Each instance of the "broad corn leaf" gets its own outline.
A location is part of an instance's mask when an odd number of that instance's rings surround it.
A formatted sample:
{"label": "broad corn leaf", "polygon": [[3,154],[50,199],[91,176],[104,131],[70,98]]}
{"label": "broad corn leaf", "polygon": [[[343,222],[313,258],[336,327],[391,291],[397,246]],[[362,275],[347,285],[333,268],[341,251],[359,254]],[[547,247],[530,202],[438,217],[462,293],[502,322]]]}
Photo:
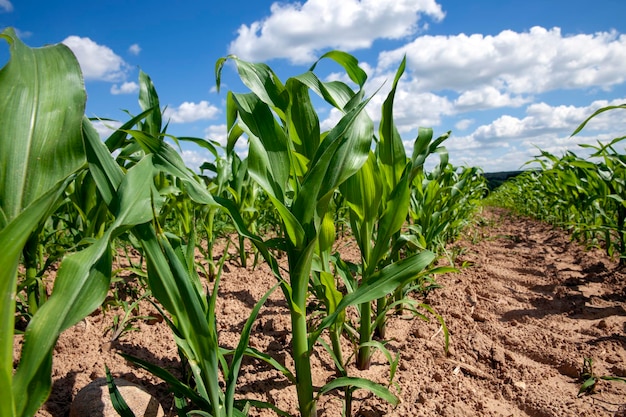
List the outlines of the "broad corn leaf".
{"label": "broad corn leaf", "polygon": [[322,321],[318,327],[311,335],[309,342],[310,347],[315,342],[323,330],[334,323],[339,313],[349,306],[367,303],[385,296],[391,293],[397,288],[406,284],[417,277],[420,272],[421,272],[432,263],[436,256],[435,254],[429,251],[424,251],[389,265],[381,270],[375,272],[353,292],[344,296],[334,313],[329,315]]}
{"label": "broad corn leaf", "polygon": [[368,101],[364,101],[358,106],[343,117],[335,127],[328,134],[322,142],[312,163],[309,171],[302,182],[302,187],[294,202],[292,210],[303,226],[305,230],[312,230],[313,223],[316,219],[316,213],[320,218],[316,220],[321,222],[321,218],[325,213],[329,200],[336,188],[352,175],[356,173],[367,160],[373,136],[373,124],[369,116],[363,111]]}
{"label": "broad corn leaf", "polygon": [[12,29],[6,29],[0,36],[10,43],[11,59],[0,72],[0,162],[0,228],[9,220],[15,218],[22,210],[83,165],[85,160],[81,131],[82,120],[85,108],[86,97],[79,65],[69,48],[63,45],[57,45],[34,49],[29,48],[18,39]]}
{"label": "broad corn leaf", "polygon": [[[0,258],[1,262],[0,283],[1,310],[0,323],[0,390],[5,394],[0,404],[0,415],[16,415],[14,400],[11,395],[13,366],[12,349],[17,269],[20,253],[29,236],[51,211],[71,175],[84,165],[85,158],[81,133],[82,118],[84,113],[86,97],[79,65],[70,50],[64,44],[35,49],[29,48],[18,39],[13,29],[5,29],[0,36],[10,44],[11,59],[0,71],[0,182]],[[40,379],[49,369],[50,360],[46,357],[45,366],[36,372],[37,384],[28,386],[39,404],[47,397],[50,385],[50,376]]]}
{"label": "broad corn leaf", "polygon": [[[50,388],[50,375],[42,376],[49,367],[50,356],[60,333],[75,324],[102,304],[109,288],[111,269],[111,254],[109,243],[112,237],[137,224],[148,222],[152,217],[152,207],[149,203],[151,196],[151,185],[153,168],[148,157],[128,171],[119,188],[119,203],[115,209],[116,220],[100,239],[84,250],[71,254],[64,259],[59,268],[52,293],[47,302],[41,306],[30,322],[25,333],[21,359],[14,376],[13,389],[18,415],[32,415],[41,405],[47,396]],[[32,388],[35,382],[37,389]]]}

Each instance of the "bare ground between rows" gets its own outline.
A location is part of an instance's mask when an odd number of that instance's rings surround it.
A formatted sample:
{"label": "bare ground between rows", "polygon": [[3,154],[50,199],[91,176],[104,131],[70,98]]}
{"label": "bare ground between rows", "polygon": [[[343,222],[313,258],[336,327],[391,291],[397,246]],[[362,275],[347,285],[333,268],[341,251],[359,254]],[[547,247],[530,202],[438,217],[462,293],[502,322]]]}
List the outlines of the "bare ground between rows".
{"label": "bare ground between rows", "polygon": [[[472,264],[458,273],[438,277],[443,288],[432,292],[427,300],[446,320],[451,336],[450,354],[445,355],[440,327],[437,322],[391,316],[389,326],[389,350],[402,355],[393,387],[402,401],[394,408],[363,392],[357,392],[353,414],[367,417],[382,416],[625,416],[626,384],[602,381],[593,395],[578,397],[579,373],[585,357],[593,358],[597,375],[626,376],[626,345],[625,274],[599,250],[587,251],[569,239],[562,231],[526,218],[520,218],[500,209],[485,209],[482,221],[454,245],[463,250],[456,262]],[[115,312],[99,310],[62,335],[55,350],[52,394],[38,416],[67,416],[72,399],[80,389],[94,379],[103,376],[106,363],[114,374],[143,385],[157,396],[166,410],[171,410],[172,400],[164,383],[124,362],[115,352],[119,351],[142,357],[174,371],[178,364],[176,347],[164,322],[138,323],[139,331],[124,334],[120,340],[110,343],[105,331],[111,324]],[[232,348],[237,343],[241,327],[254,303],[275,281],[264,265],[243,269],[234,261],[227,263],[222,281],[217,311],[221,343]],[[238,387],[241,397],[262,399],[296,415],[296,390],[281,374],[256,361],[245,360]],[[290,339],[289,317],[280,293],[271,296],[254,327],[251,344],[292,368],[288,351]],[[315,385],[319,387],[333,376],[331,361],[320,347],[312,357]],[[385,383],[389,374],[384,356],[377,355],[370,370],[362,373],[351,366],[349,374]],[[321,398],[318,413],[323,416],[339,416],[341,412],[341,394],[332,393]],[[340,247],[346,257],[358,257],[353,246]],[[267,411],[252,410],[253,417],[275,415]],[[154,313],[154,307],[143,303],[141,314]]]}

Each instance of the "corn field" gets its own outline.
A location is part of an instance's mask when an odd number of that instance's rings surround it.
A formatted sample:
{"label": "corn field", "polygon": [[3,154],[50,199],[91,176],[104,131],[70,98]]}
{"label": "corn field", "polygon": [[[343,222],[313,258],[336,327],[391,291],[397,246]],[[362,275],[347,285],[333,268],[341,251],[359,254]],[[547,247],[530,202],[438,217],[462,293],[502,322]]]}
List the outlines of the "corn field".
{"label": "corn field", "polygon": [[[61,333],[104,305],[108,295],[116,291],[116,277],[122,272],[113,268],[112,258],[137,250],[141,260],[127,268],[143,291],[136,297],[153,301],[167,322],[176,341],[185,378],[177,378],[167,370],[126,354],[128,360],[168,383],[179,415],[245,416],[250,408],[268,408],[280,415],[291,415],[269,403],[240,397],[237,381],[244,357],[275,366],[296,388],[300,417],[316,416],[317,399],[340,390],[346,416],[352,414],[352,394],[361,389],[393,405],[399,401],[393,386],[350,375],[346,364],[353,360],[359,369],[368,369],[374,351],[380,350],[388,357],[392,377],[399,362],[384,346],[387,317],[398,310],[437,320],[443,328],[444,350],[449,343],[445,317],[415,295],[434,289],[438,275],[455,271],[453,255],[448,248],[475,218],[488,191],[480,168],[452,166],[444,143],[451,132],[436,136],[431,128],[421,128],[408,155],[393,119],[394,94],[406,66],[402,61],[381,111],[378,127],[365,110],[372,97],[363,89],[368,77],[354,56],[334,50],[319,58],[335,63],[352,82],[322,81],[315,73],[316,62],[308,71],[282,81],[266,64],[245,62],[231,55],[216,62],[216,86],[220,88],[222,72],[235,68],[247,91],[226,93],[228,143],[169,135],[155,85],[144,71],[139,74],[139,112],[102,140],[85,114],[86,96],[80,67],[68,48],[60,44],[33,49],[22,43],[11,28],[0,35],[10,45],[11,59],[0,72],[0,266],[0,371],[0,416],[33,416],[44,403],[52,390],[51,374],[54,346]],[[624,155],[615,150],[622,138],[593,147],[593,160],[583,160],[570,153],[561,158],[543,153],[541,171],[530,171],[508,183],[490,197],[495,202],[568,228],[574,237],[590,245],[603,244],[609,254],[625,259]],[[215,310],[225,257],[214,253],[214,242],[228,238],[241,265],[267,263],[277,284],[258,300],[243,327],[235,349],[221,347]],[[287,368],[247,343],[261,307],[273,292],[280,292],[289,310],[293,368]],[[311,351],[322,344],[333,360],[337,375],[319,387],[312,383]],[[175,146],[184,141],[208,150],[215,157],[196,170],[185,165]],[[322,132],[312,95],[343,115],[331,129]],[[348,261],[334,250],[337,237],[343,235],[359,246],[360,260]],[[14,336],[23,332],[24,343],[16,363],[13,358]],[[52,290],[41,280],[53,267],[58,268]],[[344,352],[341,341],[349,338],[357,353]],[[235,144],[246,143],[247,157],[235,153]],[[119,323],[119,333],[130,327],[125,316]],[[114,396],[118,408],[125,413],[124,399]],[[434,169],[426,170],[425,161],[433,161]]]}
{"label": "corn field", "polygon": [[[521,214],[531,216],[559,226],[571,233],[573,239],[589,247],[602,247],[609,256],[618,258],[620,265],[626,265],[626,157],[622,148],[625,137],[618,137],[606,143],[599,142],[594,145],[579,145],[592,152],[589,157],[583,158],[570,151],[559,157],[544,151],[533,162],[540,164],[540,169],[527,172],[504,184],[492,197],[495,204],[512,209]],[[626,109],[626,105],[604,107],[597,111],[586,120],[574,131],[574,135],[580,132],[591,119],[607,111],[617,111]]]}

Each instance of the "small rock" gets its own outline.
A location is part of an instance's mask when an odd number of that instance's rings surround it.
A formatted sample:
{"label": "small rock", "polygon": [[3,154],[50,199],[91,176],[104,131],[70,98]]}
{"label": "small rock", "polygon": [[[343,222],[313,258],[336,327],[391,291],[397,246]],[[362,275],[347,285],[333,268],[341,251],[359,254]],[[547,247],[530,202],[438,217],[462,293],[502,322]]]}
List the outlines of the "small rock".
{"label": "small rock", "polygon": [[[71,405],[69,417],[118,417],[117,413],[112,406],[107,385],[106,378],[98,378],[80,390]],[[157,399],[147,392],[141,387],[123,379],[115,378],[115,384],[129,407],[137,417],[164,417],[165,414]]]}
{"label": "small rock", "polygon": [[478,322],[483,322],[487,321],[487,319],[486,315],[482,312],[477,310],[473,312],[471,318]]}
{"label": "small rock", "polygon": [[514,386],[523,390],[527,389],[525,388],[527,387],[525,382],[523,381],[515,381],[513,384]]}

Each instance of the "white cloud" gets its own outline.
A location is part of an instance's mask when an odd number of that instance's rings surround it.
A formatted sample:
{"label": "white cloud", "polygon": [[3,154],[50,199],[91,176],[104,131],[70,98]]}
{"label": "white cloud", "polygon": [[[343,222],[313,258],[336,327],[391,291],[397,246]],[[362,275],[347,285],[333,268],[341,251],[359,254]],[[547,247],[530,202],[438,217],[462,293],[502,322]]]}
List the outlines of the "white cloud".
{"label": "white cloud", "polygon": [[135,82],[125,82],[118,87],[118,86],[119,85],[115,84],[111,87],[110,93],[114,95],[125,94],[131,94],[137,92],[139,89],[139,85]]}
{"label": "white cloud", "polygon": [[458,130],[465,130],[474,124],[475,120],[471,119],[461,119],[463,120],[459,120],[455,125],[455,129]]}
{"label": "white cloud", "polygon": [[101,80],[114,82],[124,80],[128,66],[120,56],[116,55],[108,46],[100,45],[88,38],[84,38],[76,36],[69,36],[62,42],[71,49],[78,60],[86,80]]}
{"label": "white cloud", "polygon": [[286,58],[295,63],[307,63],[313,61],[320,50],[327,48],[335,48],[348,51],[370,47],[376,39],[400,39],[413,34],[420,29],[419,22],[421,15],[427,15],[438,21],[444,18],[444,13],[435,0],[309,0],[302,3],[273,3],[271,7],[271,15],[264,20],[241,26],[238,31],[238,37],[230,44],[229,51],[244,59],[254,61],[264,61],[274,58]]}
{"label": "white cloud", "polygon": [[198,103],[188,102],[184,102],[176,108],[166,108],[164,116],[170,119],[172,123],[187,123],[202,120],[207,120],[214,119],[219,114],[220,110],[215,106],[210,104],[206,101],[203,100]]}
{"label": "white cloud", "polygon": [[12,3],[8,0],[0,0],[0,9],[2,9],[6,12],[12,12],[14,9]]}
{"label": "white cloud", "polygon": [[471,134],[464,136],[453,136],[444,144],[450,151],[455,165],[465,161],[468,165],[481,166],[487,171],[516,170],[539,154],[539,149],[561,156],[567,150],[572,150],[582,156],[590,153],[577,146],[581,144],[596,144],[598,140],[608,141],[613,138],[623,136],[626,127],[620,110],[606,112],[591,120],[580,134],[572,137],[572,133],[584,120],[601,107],[620,104],[626,102],[626,97],[609,101],[603,100],[594,101],[587,106],[576,107],[563,105],[553,106],[541,102],[527,106],[525,117],[519,118],[508,115],[501,116],[492,122],[478,127]]}
{"label": "white cloud", "polygon": [[180,151],[181,156],[186,166],[196,172],[200,172],[199,168],[204,162],[209,161],[213,161],[215,158],[211,155],[209,151],[203,149],[201,150],[184,150]]}
{"label": "white cloud", "polygon": [[117,121],[112,121],[106,120],[108,121],[93,121],[92,124],[95,129],[98,133],[101,139],[105,139],[109,137],[112,133],[122,125],[122,123]]}
{"label": "white cloud", "polygon": [[461,112],[465,111],[476,110],[505,107],[518,107],[529,102],[530,99],[518,96],[513,97],[507,93],[503,93],[494,87],[492,86],[485,86],[481,88],[464,91],[454,102],[456,109]]}
{"label": "white cloud", "polygon": [[129,47],[128,52],[133,55],[139,55],[139,54],[141,51],[141,47],[136,43],[134,44],[133,44]]}
{"label": "white cloud", "polygon": [[204,130],[205,135],[205,139],[212,140],[218,142],[221,146],[225,147],[227,143],[227,133],[225,124],[218,125],[212,125]]}
{"label": "white cloud", "polygon": [[533,27],[527,32],[519,33],[507,29],[495,36],[476,34],[471,35],[461,34],[453,36],[419,36],[411,43],[392,51],[382,52],[379,57],[379,72],[398,65],[405,53],[412,77],[418,79],[421,90],[440,90],[445,89],[461,92],[480,89],[488,86],[498,91],[515,95],[540,93],[557,89],[600,87],[606,89],[626,81],[626,36],[611,32],[600,32],[592,34],[563,35],[559,28],[546,29],[541,27]]}

